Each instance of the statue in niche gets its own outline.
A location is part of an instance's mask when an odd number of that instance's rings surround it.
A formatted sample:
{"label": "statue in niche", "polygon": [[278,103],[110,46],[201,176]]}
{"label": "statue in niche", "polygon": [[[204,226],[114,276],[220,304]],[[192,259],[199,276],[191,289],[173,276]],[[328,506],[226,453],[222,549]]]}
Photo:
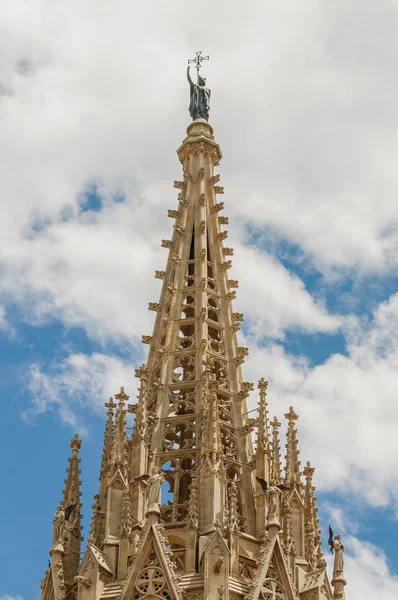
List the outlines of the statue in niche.
{"label": "statue in niche", "polygon": [[65,513],[62,505],[58,505],[56,513],[53,520],[53,536],[52,543],[54,547],[58,543],[62,543],[62,537],[65,521]]}
{"label": "statue in niche", "polygon": [[190,99],[189,110],[192,120],[195,120],[201,118],[208,121],[209,117],[210,103],[210,97],[211,93],[210,89],[206,87],[206,79],[200,76],[198,72],[196,85],[193,81],[190,75],[190,66],[187,67],[187,78],[190,85]]}
{"label": "statue in niche", "polygon": [[273,525],[280,526],[279,518],[280,512],[280,496],[281,492],[276,486],[272,485],[267,489],[268,499],[268,506],[267,525],[269,526]]}
{"label": "statue in niche", "polygon": [[161,492],[161,487],[165,479],[164,473],[156,466],[153,466],[151,475],[147,481],[149,486],[148,499],[148,508],[158,507],[160,502]]}
{"label": "statue in niche", "polygon": [[341,536],[338,534],[334,536],[333,546],[334,554],[334,562],[333,577],[335,578],[342,575],[344,567],[344,556],[343,558],[344,550],[344,546],[341,542]]}

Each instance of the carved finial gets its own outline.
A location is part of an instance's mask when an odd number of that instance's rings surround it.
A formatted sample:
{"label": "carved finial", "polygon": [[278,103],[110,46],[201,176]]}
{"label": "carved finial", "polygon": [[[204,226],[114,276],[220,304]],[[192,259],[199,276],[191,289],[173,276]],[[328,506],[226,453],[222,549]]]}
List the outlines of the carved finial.
{"label": "carved finial", "polygon": [[113,398],[111,397],[110,397],[108,402],[103,405],[108,409],[107,412],[108,415],[113,414],[113,409],[116,408],[117,405],[113,402]]}
{"label": "carved finial", "polygon": [[149,371],[147,366],[145,365],[147,364],[143,364],[143,365],[135,370],[135,376],[141,380],[147,380],[148,378]]}
{"label": "carved finial", "polygon": [[81,446],[82,442],[79,438],[78,434],[76,432],[71,440],[70,446],[72,450],[78,452]]}
{"label": "carved finial", "polygon": [[268,381],[267,381],[263,378],[261,378],[258,383],[258,389],[265,392],[267,389],[268,385]]}

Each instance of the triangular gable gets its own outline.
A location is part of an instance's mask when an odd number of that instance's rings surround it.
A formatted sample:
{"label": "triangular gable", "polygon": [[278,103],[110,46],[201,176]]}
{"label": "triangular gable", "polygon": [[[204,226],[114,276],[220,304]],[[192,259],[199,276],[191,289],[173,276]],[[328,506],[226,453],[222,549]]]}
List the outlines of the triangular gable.
{"label": "triangular gable", "polygon": [[151,525],[144,531],[139,548],[138,554],[136,557],[129,573],[121,595],[119,600],[130,600],[136,594],[140,594],[140,597],[157,595],[174,600],[180,600],[181,596],[175,580],[173,566],[167,555],[159,533],[156,528],[156,525]]}
{"label": "triangular gable", "polygon": [[111,487],[112,486],[116,488],[117,489],[123,489],[127,484],[127,482],[120,468],[118,467],[114,472],[112,476],[107,485],[107,487]]}
{"label": "triangular gable", "polygon": [[278,535],[271,540],[269,547],[265,550],[261,565],[257,574],[254,587],[249,600],[258,600],[262,592],[262,597],[268,597],[267,594],[271,597],[280,598],[284,598],[287,600],[295,600],[295,596],[291,579],[287,570],[283,555]]}
{"label": "triangular gable", "polygon": [[306,574],[303,584],[300,590],[300,594],[312,590],[320,590],[321,594],[322,594],[321,598],[332,598],[333,595],[327,575],[326,571],[326,567],[322,567]]}
{"label": "triangular gable", "polygon": [[103,571],[110,575],[113,575],[113,572],[104,554],[97,547],[92,544],[88,544],[86,551],[78,571],[78,575],[84,576],[93,569],[100,572]]}
{"label": "triangular gable", "polygon": [[300,593],[308,591],[312,589],[319,588],[324,581],[325,568],[321,568],[310,572],[306,573],[303,585],[301,589],[300,588]]}
{"label": "triangular gable", "polygon": [[298,492],[296,487],[295,485],[291,492],[287,497],[286,499],[287,503],[291,504],[294,499],[300,507],[301,506],[304,507],[304,503],[303,499]]}
{"label": "triangular gable", "polygon": [[113,576],[113,572],[103,552],[98,549],[95,545],[91,544],[90,543],[89,548],[92,554],[100,568],[106,571]]}
{"label": "triangular gable", "polygon": [[219,530],[216,530],[212,536],[208,540],[204,548],[200,558],[200,562],[202,562],[204,556],[210,552],[213,547],[217,546],[221,547],[225,554],[229,556],[231,552],[225,540],[222,536]]}

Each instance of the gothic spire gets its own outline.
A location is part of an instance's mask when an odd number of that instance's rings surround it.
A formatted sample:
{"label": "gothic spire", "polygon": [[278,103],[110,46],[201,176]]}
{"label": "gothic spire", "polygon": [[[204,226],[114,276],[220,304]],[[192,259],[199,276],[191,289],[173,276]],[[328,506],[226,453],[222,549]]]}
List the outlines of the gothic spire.
{"label": "gothic spire", "polygon": [[290,407],[289,412],[285,414],[285,417],[288,421],[287,439],[286,448],[287,452],[285,457],[286,461],[285,466],[285,478],[284,483],[288,486],[301,486],[300,462],[298,457],[299,453],[297,434],[297,430],[295,427],[295,422],[298,418],[298,416],[294,411],[293,407]]}
{"label": "gothic spire", "polygon": [[114,424],[114,410],[116,406],[111,396],[108,402],[104,403],[107,410],[107,415],[105,427],[99,482],[100,481],[98,494],[94,495],[94,502],[92,506],[92,517],[88,542],[93,544],[101,549],[105,535],[106,490],[107,492],[108,475],[110,471],[111,457],[113,444]]}
{"label": "gothic spire", "polygon": [[[244,316],[232,310],[238,281],[229,277],[234,249],[226,246],[228,217],[221,215],[225,203],[218,200],[224,191],[215,172],[222,155],[207,119],[206,92],[199,81],[193,87],[192,122],[187,129],[187,135],[177,152],[182,168],[182,178],[173,182],[178,192],[178,205],[167,212],[173,223],[172,236],[160,243],[167,253],[166,266],[154,274],[161,282],[160,298],[147,306],[155,315],[153,330],[141,338],[149,349],[146,363],[135,372],[140,382],[137,404],[129,405],[123,388],[108,404],[99,489],[95,502],[88,548],[74,584],[65,584],[63,567],[65,506],[61,506],[54,520],[53,563],[43,585],[43,600],[119,598],[141,600],[154,595],[177,599],[186,594],[200,595],[210,600],[274,598],[319,597],[333,599],[322,559],[311,466],[304,468],[306,481],[303,495],[294,408],[285,415],[288,420],[286,471],[282,482],[278,419],[268,423],[266,380],[260,379],[258,419],[248,417],[247,398],[254,385],[243,380],[242,367],[249,349],[238,345],[237,335]],[[344,586],[341,552],[335,564],[335,586],[338,594]],[[126,437],[126,412],[135,414],[132,437]],[[257,427],[257,446],[254,452],[250,433]]]}
{"label": "gothic spire", "polygon": [[65,514],[65,518],[63,528],[63,545],[64,549],[63,564],[65,583],[72,583],[73,579],[77,572],[80,560],[80,550],[82,538],[81,533],[82,528],[81,523],[82,516],[80,510],[82,506],[80,499],[81,494],[80,487],[81,483],[80,478],[81,471],[79,467],[81,460],[78,455],[82,443],[77,434],[75,434],[71,441],[70,446],[73,455],[68,459],[69,465],[67,469],[67,477],[65,480],[65,488],[63,491],[63,499],[62,504]]}
{"label": "gothic spire", "polygon": [[105,428],[104,438],[102,459],[101,470],[105,473],[108,471],[110,462],[113,443],[114,423],[114,410],[116,407],[112,397],[110,397],[108,402],[104,404],[107,409],[107,416]]}

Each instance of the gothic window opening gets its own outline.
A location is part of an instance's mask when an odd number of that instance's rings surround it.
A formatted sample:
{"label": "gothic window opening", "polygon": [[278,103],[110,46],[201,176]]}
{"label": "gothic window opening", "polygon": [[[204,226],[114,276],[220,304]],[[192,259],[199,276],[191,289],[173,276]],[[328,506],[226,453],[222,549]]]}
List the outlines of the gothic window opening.
{"label": "gothic window opening", "polygon": [[160,466],[165,476],[165,480],[162,485],[161,490],[161,505],[173,503],[174,492],[175,486],[175,475],[176,465],[174,460],[167,460]]}
{"label": "gothic window opening", "polygon": [[191,485],[196,467],[195,457],[191,455],[187,455],[180,458],[174,458],[170,460],[165,459],[162,465],[162,469],[165,474],[165,480],[168,484],[168,490],[166,487],[162,499],[162,505],[161,510],[162,520],[166,523],[172,523],[185,521],[187,517],[187,510],[190,492],[189,486]]}
{"label": "gothic window opening", "polygon": [[176,451],[194,447],[196,439],[195,432],[195,425],[194,421],[183,420],[185,421],[177,422],[167,423],[163,439],[163,451]]}
{"label": "gothic window opening", "polygon": [[221,423],[220,431],[221,429],[221,441],[223,449],[224,456],[232,459],[237,460],[238,452],[236,438],[234,431],[229,427]]}
{"label": "gothic window opening", "polygon": [[182,301],[182,318],[194,318],[195,316],[195,307],[196,303],[195,300],[195,296],[192,294],[185,296]]}
{"label": "gothic window opening", "polygon": [[223,339],[223,334],[221,330],[216,328],[209,325],[208,329],[209,345],[213,351],[221,354],[225,354],[225,345]]}
{"label": "gothic window opening", "polygon": [[231,412],[231,402],[230,398],[217,394],[217,403],[219,414],[220,420],[228,423],[233,424],[233,418]]}
{"label": "gothic window opening", "polygon": [[225,363],[219,359],[213,358],[210,365],[211,373],[215,376],[221,387],[228,389],[227,368]]}
{"label": "gothic window opening", "polygon": [[209,296],[207,301],[208,311],[208,318],[219,323],[220,319],[219,304],[218,300],[214,297],[213,296]]}
{"label": "gothic window opening", "polygon": [[191,414],[195,413],[195,388],[189,387],[191,388],[176,389],[170,390],[169,395],[169,399],[170,405],[168,415],[171,416],[177,416],[182,415]]}
{"label": "gothic window opening", "polygon": [[172,379],[177,382],[188,381],[194,379],[195,375],[195,359],[192,355],[185,354],[184,355],[177,357],[174,362],[174,366],[172,374]]}
{"label": "gothic window opening", "polygon": [[207,233],[207,260],[210,262],[212,262],[212,255],[209,240],[209,236]]}
{"label": "gothic window opening", "polygon": [[192,233],[190,249],[189,260],[194,260],[195,258],[195,230],[193,226]]}
{"label": "gothic window opening", "polygon": [[209,288],[215,291],[217,291],[217,286],[216,281],[214,278],[214,264],[208,261],[207,266],[207,284]]}
{"label": "gothic window opening", "polygon": [[187,270],[187,272],[185,276],[185,287],[191,287],[195,285],[195,261],[188,261]]}
{"label": "gothic window opening", "polygon": [[179,335],[178,336],[176,340],[176,350],[190,350],[194,348],[195,346],[195,336],[194,334],[192,335],[186,335],[188,336],[181,335],[183,336]]}

